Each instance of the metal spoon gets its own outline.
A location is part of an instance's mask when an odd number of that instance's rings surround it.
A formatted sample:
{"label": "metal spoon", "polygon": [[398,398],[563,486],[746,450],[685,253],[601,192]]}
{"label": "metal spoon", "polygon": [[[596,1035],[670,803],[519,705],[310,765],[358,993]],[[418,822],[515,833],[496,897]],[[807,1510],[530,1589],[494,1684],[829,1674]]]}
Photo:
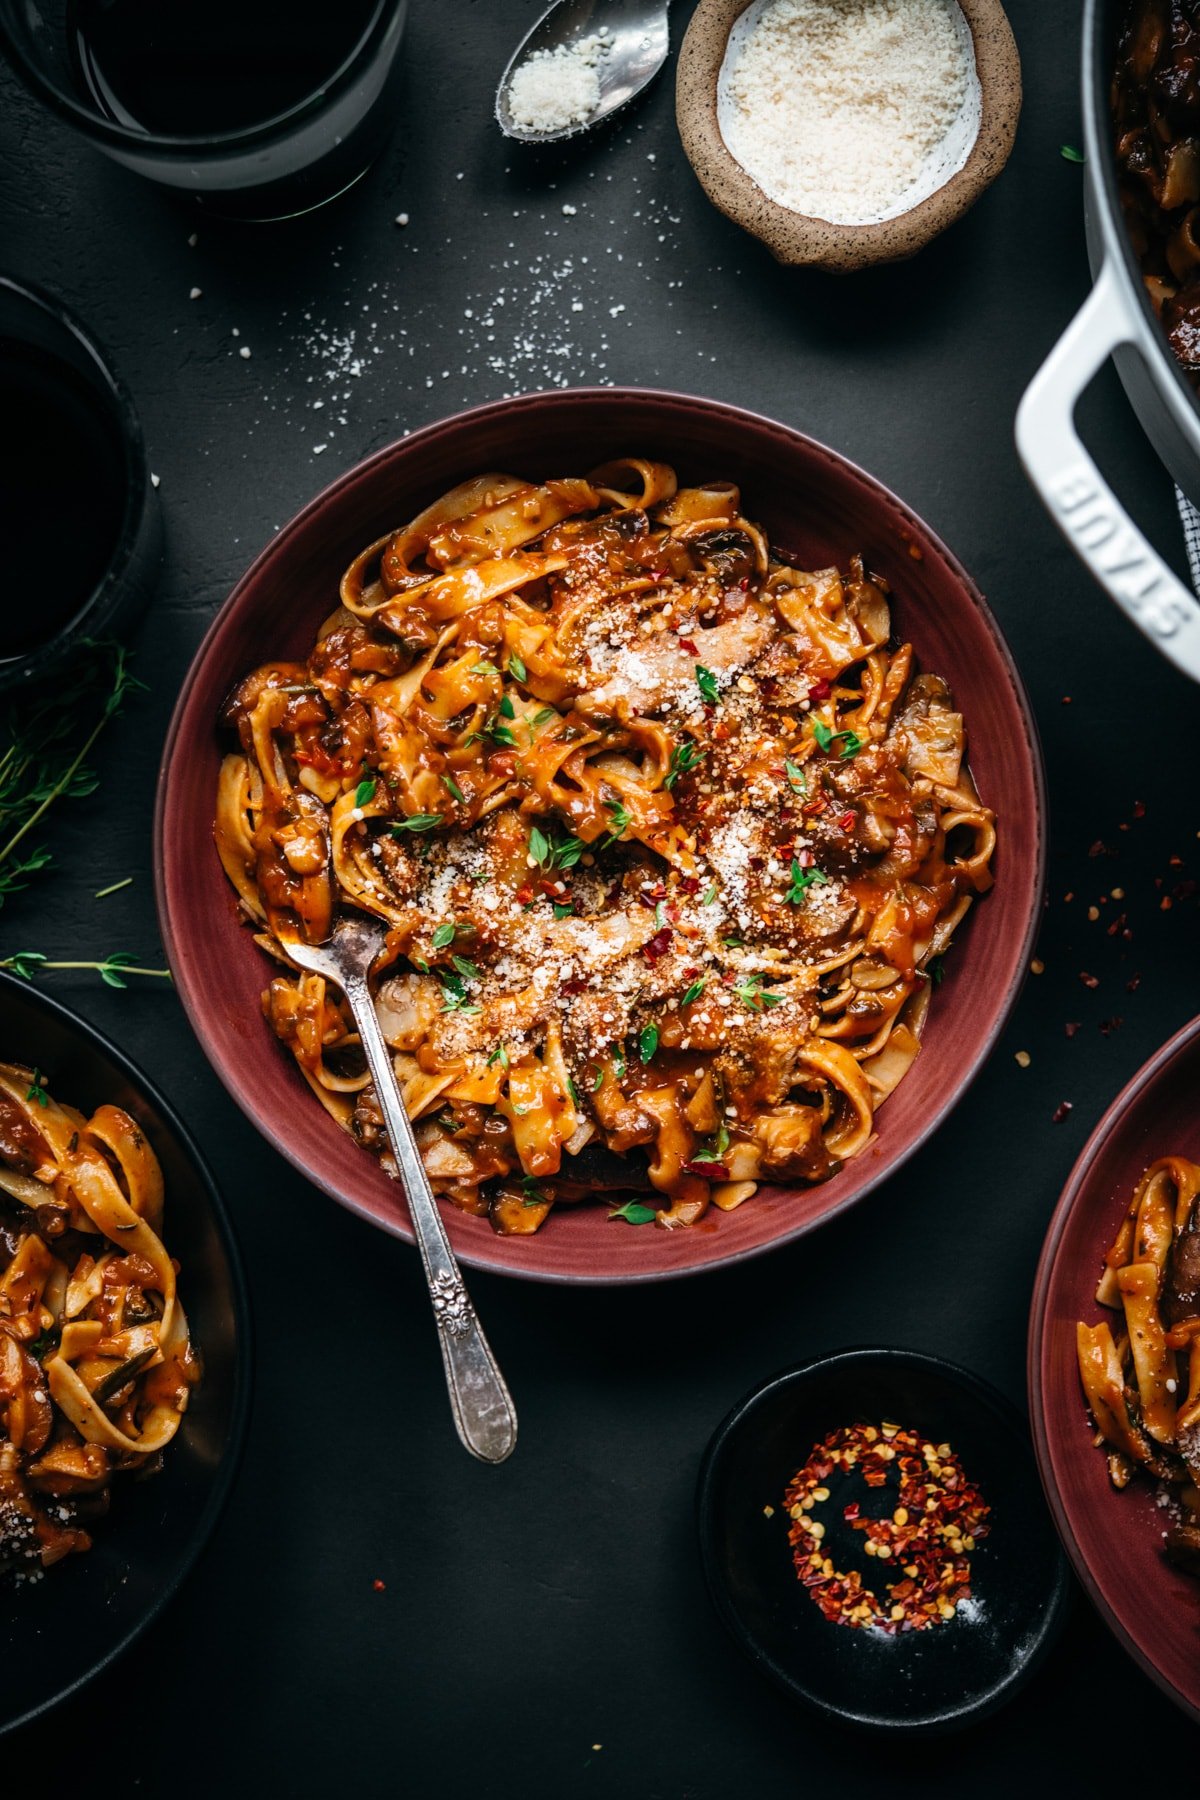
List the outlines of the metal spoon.
{"label": "metal spoon", "polygon": [[384,927],[364,916],[348,915],[339,919],[328,942],[318,947],[289,938],[282,945],[292,962],[333,982],[344,993],[357,1027],[393,1150],[403,1178],[410,1213],[429,1286],[455,1424],[462,1443],[478,1459],[495,1465],[506,1459],[515,1447],[517,1432],[516,1410],[468,1295],[444,1228],[399,1089],[390,1053],[380,1028],[366,978],[385,941]]}
{"label": "metal spoon", "polygon": [[[497,91],[495,113],[501,129],[508,137],[532,144],[549,144],[581,133],[624,106],[646,87],[664,64],[669,50],[668,0],[556,0],[523,40],[506,67]],[[599,105],[587,119],[554,131],[533,131],[517,125],[510,112],[509,93],[512,74],[531,52],[544,49],[551,52],[603,28],[611,33],[612,43],[596,67],[600,88]]]}

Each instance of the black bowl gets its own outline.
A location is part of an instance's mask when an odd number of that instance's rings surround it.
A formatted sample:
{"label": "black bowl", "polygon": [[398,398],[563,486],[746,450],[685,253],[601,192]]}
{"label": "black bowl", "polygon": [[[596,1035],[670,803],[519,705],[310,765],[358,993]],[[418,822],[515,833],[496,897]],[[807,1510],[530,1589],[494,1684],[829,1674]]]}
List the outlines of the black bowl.
{"label": "black bowl", "polygon": [[[746,1396],[717,1429],[701,1462],[697,1498],[701,1554],[709,1591],[720,1617],[757,1666],[792,1694],[830,1717],[865,1728],[927,1735],[960,1727],[995,1710],[1015,1693],[1041,1660],[1064,1616],[1068,1595],[1066,1562],[1046,1510],[1024,1422],[1005,1397],[973,1375],[939,1359],[897,1349],[852,1349],[782,1372]],[[827,1622],[794,1572],[783,1493],[816,1444],[836,1427],[887,1419],[951,1445],[990,1508],[989,1531],[971,1555],[972,1604],[955,1618],[927,1630],[894,1635]],[[862,1488],[865,1512],[882,1510],[871,1496],[890,1491]],[[872,1567],[865,1555],[842,1564],[835,1553],[840,1566]],[[829,1523],[826,1545],[834,1544],[840,1527]]]}
{"label": "black bowl", "polygon": [[124,1107],[142,1126],[164,1170],[166,1245],[181,1266],[180,1292],[205,1370],[160,1473],[144,1481],[115,1481],[111,1513],[95,1526],[91,1551],[66,1558],[34,1583],[0,1582],[0,1734],[35,1716],[71,1693],[114,1660],[162,1610],[195,1562],[219,1517],[236,1473],[248,1421],[250,1393],[250,1325],[244,1278],[225,1210],[197,1148],[173,1109],[118,1049],[62,1006],[10,976],[0,975],[0,1059],[35,1064],[55,1097],[88,1111],[105,1101]]}

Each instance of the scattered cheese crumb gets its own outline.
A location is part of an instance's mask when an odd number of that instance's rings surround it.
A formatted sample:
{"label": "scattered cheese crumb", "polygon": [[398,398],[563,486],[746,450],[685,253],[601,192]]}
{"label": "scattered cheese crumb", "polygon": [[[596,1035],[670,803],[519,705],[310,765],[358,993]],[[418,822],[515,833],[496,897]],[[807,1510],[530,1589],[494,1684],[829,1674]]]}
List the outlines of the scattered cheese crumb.
{"label": "scattered cheese crumb", "polygon": [[155,473],[151,473],[150,479],[152,485],[156,490],[160,485],[160,477]]}
{"label": "scattered cheese crumb", "polygon": [[197,285],[190,289],[189,299],[194,301],[200,298],[202,294],[202,291]]}
{"label": "scattered cheese crumb", "polygon": [[241,346],[239,353],[242,359],[249,359],[251,356],[251,349],[247,346]]}
{"label": "scattered cheese crumb", "polygon": [[1015,1053],[1015,1060],[1020,1067],[1024,1069],[1029,1067],[1031,1063],[1031,1055],[1026,1051],[1022,1050]]}

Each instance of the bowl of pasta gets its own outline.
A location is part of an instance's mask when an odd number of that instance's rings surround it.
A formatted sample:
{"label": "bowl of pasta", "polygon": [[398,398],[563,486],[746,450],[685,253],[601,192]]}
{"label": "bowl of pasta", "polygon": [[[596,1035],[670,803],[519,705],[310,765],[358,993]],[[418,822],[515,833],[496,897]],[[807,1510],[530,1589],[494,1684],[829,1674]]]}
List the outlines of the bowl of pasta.
{"label": "bowl of pasta", "polygon": [[1200,1019],[1195,1019],[1159,1050],[1133,1078],[1099,1122],[1073,1169],[1047,1233],[1031,1307],[1028,1359],[1031,1422],[1043,1484],[1074,1570],[1102,1616],[1132,1658],[1184,1710],[1200,1721],[1200,1669],[1195,1652],[1200,1621],[1200,1131],[1194,1103],[1200,1072]]}
{"label": "bowl of pasta", "polygon": [[0,1650],[4,1664],[0,1732],[30,1720],[108,1666],[158,1616],[194,1563],[217,1522],[236,1472],[249,1414],[248,1308],[237,1254],[219,1197],[191,1138],[165,1101],[113,1045],[63,1007],[9,975],[0,975]]}
{"label": "bowl of pasta", "polygon": [[376,1007],[429,1174],[462,1260],[534,1278],[607,1282],[661,1278],[755,1255],[858,1201],[923,1142],[976,1073],[1008,1014],[1026,969],[1043,877],[1043,782],[1029,706],[996,624],[971,579],[926,526],[871,477],[801,433],[733,407],[677,394],[605,389],[547,393],[475,409],[417,432],[344,474],[279,533],[235,589],[202,644],[178,700],[161,767],[156,816],[159,919],[182,1000],[212,1064],[259,1129],[331,1196],[401,1238],[411,1235],[373,1089],[342,997],[288,962],[288,941],[322,942],[346,907],[381,918],[388,938],[373,973]]}

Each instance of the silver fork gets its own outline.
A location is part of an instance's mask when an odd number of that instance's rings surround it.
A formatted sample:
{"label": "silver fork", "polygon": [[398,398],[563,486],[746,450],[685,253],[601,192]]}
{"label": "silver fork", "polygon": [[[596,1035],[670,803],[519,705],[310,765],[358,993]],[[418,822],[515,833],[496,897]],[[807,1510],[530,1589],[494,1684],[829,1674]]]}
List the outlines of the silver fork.
{"label": "silver fork", "polygon": [[282,944],[291,962],[334,983],[345,995],[359,1033],[390,1140],[401,1174],[430,1292],[455,1425],[464,1447],[482,1461],[497,1464],[509,1457],[516,1443],[517,1423],[514,1405],[468,1294],[444,1228],[399,1089],[391,1057],[378,1021],[366,978],[386,938],[383,926],[361,914],[340,917],[328,942],[318,947],[290,939]]}

